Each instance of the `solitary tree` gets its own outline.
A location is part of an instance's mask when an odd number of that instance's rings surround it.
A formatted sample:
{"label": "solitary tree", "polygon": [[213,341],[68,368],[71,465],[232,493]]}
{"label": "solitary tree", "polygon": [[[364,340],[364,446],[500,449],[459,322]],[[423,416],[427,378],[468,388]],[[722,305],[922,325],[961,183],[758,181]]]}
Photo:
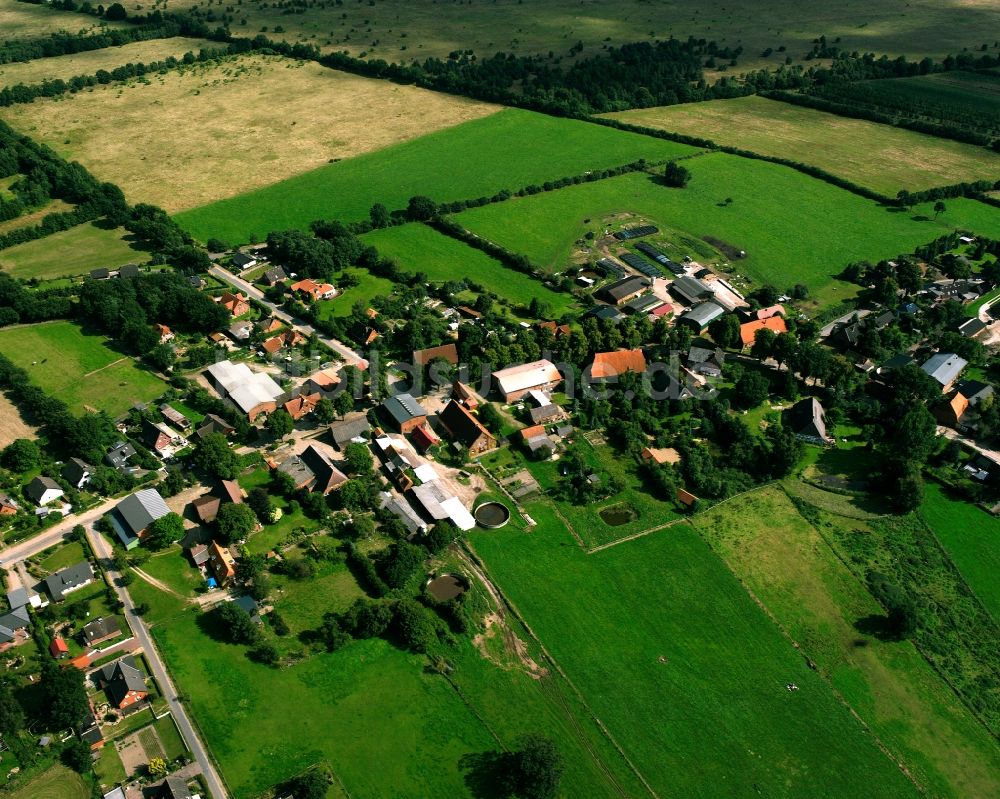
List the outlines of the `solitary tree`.
{"label": "solitary tree", "polygon": [[940,213],[947,211],[946,206],[944,202],[940,200],[935,202],[933,207],[934,213],[934,218],[936,219]]}
{"label": "solitary tree", "polygon": [[3,450],[0,462],[4,466],[14,472],[25,472],[38,467],[41,458],[41,454],[38,446],[35,442],[28,439],[16,439]]}
{"label": "solitary tree", "polygon": [[24,727],[25,719],[22,707],[11,690],[10,685],[6,682],[0,682],[0,734],[11,735]]}
{"label": "solitary tree", "polygon": [[89,709],[88,698],[84,687],[83,672],[75,668],[63,668],[52,659],[43,660],[41,679],[42,707],[46,707],[49,722],[53,730],[76,726],[84,719]]}
{"label": "solitary tree", "polygon": [[509,792],[523,799],[551,799],[556,796],[564,767],[562,756],[551,740],[541,735],[529,735],[522,740],[518,749],[509,755],[509,767],[506,774],[507,786]]}
{"label": "solitary tree", "polygon": [[667,162],[664,172],[664,181],[667,186],[682,188],[686,186],[690,179],[691,173],[684,167],[674,161]]}
{"label": "solitary tree", "polygon": [[192,455],[192,460],[197,467],[209,475],[223,479],[235,479],[238,469],[238,461],[237,457],[230,447],[226,437],[220,433],[213,433],[198,442]]}
{"label": "solitary tree", "polygon": [[223,638],[231,643],[253,645],[260,639],[260,630],[245,610],[234,603],[226,601],[219,604],[212,611],[219,630]]}

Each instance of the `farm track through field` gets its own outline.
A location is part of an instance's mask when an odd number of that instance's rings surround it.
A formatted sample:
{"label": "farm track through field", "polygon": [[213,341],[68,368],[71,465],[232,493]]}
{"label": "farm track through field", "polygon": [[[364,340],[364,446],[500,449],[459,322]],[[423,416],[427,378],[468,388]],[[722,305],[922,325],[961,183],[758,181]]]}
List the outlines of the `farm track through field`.
{"label": "farm track through field", "polygon": [[[518,609],[489,576],[484,563],[475,552],[470,543],[466,542],[459,552],[460,559],[481,582],[493,598],[498,611],[507,610],[516,618],[558,674],[572,690],[587,713],[602,733],[620,755],[629,768],[654,799],[661,799],[649,782],[601,720],[596,715],[590,707],[584,695],[568,676],[524,618]],[[607,775],[609,780],[623,797],[628,795],[610,772],[606,762],[584,741],[584,746],[590,753],[596,765]],[[579,731],[579,726],[574,722]]]}

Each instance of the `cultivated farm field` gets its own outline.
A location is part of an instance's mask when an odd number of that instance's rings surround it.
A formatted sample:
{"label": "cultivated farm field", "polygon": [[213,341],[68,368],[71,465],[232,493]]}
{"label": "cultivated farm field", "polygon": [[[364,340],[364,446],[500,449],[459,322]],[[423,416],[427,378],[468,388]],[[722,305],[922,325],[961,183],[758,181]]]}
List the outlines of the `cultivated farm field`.
{"label": "cultivated farm field", "polygon": [[121,27],[121,23],[110,23],[98,20],[91,15],[54,11],[43,6],[25,3],[18,0],[0,0],[0,41],[10,41],[20,39],[41,37],[58,32],[76,33],[85,31],[93,33],[102,27]]}
{"label": "cultivated farm field", "polygon": [[[333,160],[347,158],[495,112],[496,106],[406,86],[368,79],[279,56],[230,57],[219,63],[201,63],[123,84],[101,86],[55,99],[2,109],[2,118],[18,130],[48,144],[70,160],[78,160],[98,177],[119,184],[131,202],[149,202],[174,212],[246,192],[316,168]],[[131,137],[120,135],[124,128],[144,131],[141,148]]]}
{"label": "cultivated farm field", "polygon": [[[527,503],[526,510],[539,524],[528,534],[512,529],[471,533],[472,545],[499,585],[656,794],[689,797],[795,796],[917,796],[916,790],[843,707],[688,524],[682,524],[589,555],[581,551],[545,503]],[[787,691],[788,682],[801,686],[798,692]]]}
{"label": "cultivated farm field", "polygon": [[948,212],[933,220],[930,208],[907,212],[889,209],[786,167],[713,152],[683,162],[693,175],[686,189],[670,189],[648,174],[637,173],[466,211],[454,218],[473,232],[525,255],[545,269],[557,271],[567,267],[573,243],[590,231],[602,232],[603,217],[622,212],[633,212],[699,237],[712,236],[748,253],[746,258],[734,262],[726,269],[784,289],[798,282],[809,287],[812,299],[820,305],[835,303],[855,295],[857,288],[833,279],[850,261],[890,258],[962,226],[991,237],[1000,228],[1000,211],[975,201],[948,200]]}
{"label": "cultivated farm field", "polygon": [[17,408],[5,395],[0,394],[0,448],[5,447],[14,440],[19,438],[32,439],[37,438],[37,429],[25,422]]}
{"label": "cultivated farm field", "polygon": [[29,373],[31,380],[47,393],[65,401],[74,413],[82,413],[89,409],[104,410],[116,418],[138,402],[146,402],[159,396],[164,388],[164,383],[152,373],[140,368],[132,358],[122,355],[111,348],[106,338],[97,334],[88,334],[72,323],[60,321],[27,326],[10,327],[0,330],[0,352]]}
{"label": "cultivated farm field", "polygon": [[122,228],[109,230],[92,223],[86,223],[55,233],[43,238],[30,241],[0,251],[0,268],[15,277],[27,279],[35,278],[44,279],[81,275],[101,266],[113,269],[128,263],[146,263],[149,259],[149,253],[139,249],[133,237]]}
{"label": "cultivated farm field", "polygon": [[[572,64],[570,48],[580,41],[584,56],[598,52],[606,45],[671,36],[705,38],[724,46],[745,48],[738,65],[744,69],[783,64],[786,53],[799,63],[818,35],[825,34],[831,41],[839,37],[843,49],[915,55],[943,55],[990,44],[997,38],[989,0],[966,0],[957,14],[951,6],[927,0],[915,0],[903,8],[888,0],[846,0],[840,3],[806,5],[764,0],[650,3],[639,0],[534,0],[528,3],[512,0],[470,4],[456,0],[424,4],[407,0],[375,0],[362,4],[322,2],[287,13],[287,7],[263,0],[248,0],[230,11],[233,30],[249,37],[260,31],[273,38],[306,42],[325,49],[403,62],[435,56],[445,59],[451,52],[471,48],[481,59],[499,51],[554,56]],[[222,9],[205,0],[170,0],[170,10],[194,8],[220,16]],[[763,58],[765,48],[773,48],[775,52]]]}
{"label": "cultivated farm field", "polygon": [[425,195],[440,203],[492,195],[504,189],[512,191],[533,184],[626,164],[641,159],[662,160],[696,152],[693,148],[676,143],[618,131],[583,122],[552,117],[521,110],[510,109],[376,152],[328,165],[256,191],[176,215],[177,221],[199,240],[214,236],[232,243],[248,241],[253,235],[261,239],[271,230],[305,228],[315,219],[337,219],[348,221],[367,219],[371,206],[378,201],[391,210],[405,208],[410,196]]}
{"label": "cultivated farm field", "polygon": [[218,43],[193,38],[175,37],[164,39],[156,39],[85,52],[24,62],[0,65],[0,86],[11,86],[19,84],[30,85],[57,79],[67,80],[80,75],[92,75],[103,69],[108,70],[131,63],[146,63],[164,60],[172,56],[179,59],[188,51],[196,53],[203,48],[211,49],[221,47]]}
{"label": "cultivated farm field", "polygon": [[[930,795],[944,797],[987,796],[1000,791],[1000,754],[991,738],[910,642],[885,640],[864,630],[865,621],[885,614],[866,588],[836,556],[820,534],[801,515],[780,487],[769,487],[749,493],[695,517],[694,524],[739,579],[758,597],[801,647],[802,654],[816,662],[820,672],[866,722]],[[864,522],[849,520],[862,533]]]}
{"label": "cultivated farm field", "polygon": [[1000,179],[1000,155],[986,148],[935,137],[869,121],[844,117],[757,96],[636,110],[607,115],[631,124],[708,138],[722,145],[739,147],[766,155],[780,157],[812,165],[888,196],[895,196],[900,189],[915,191],[943,185],[989,178]]}
{"label": "cultivated farm field", "polygon": [[949,498],[946,488],[933,483],[928,485],[920,514],[948,553],[965,580],[994,617],[1000,622],[1000,522],[993,516],[963,500]]}
{"label": "cultivated farm field", "polygon": [[432,283],[469,280],[517,306],[526,308],[535,297],[550,306],[554,315],[558,317],[576,307],[572,297],[566,293],[554,291],[532,277],[506,267],[483,252],[442,234],[427,225],[412,223],[373,232],[364,236],[364,240],[378,249],[380,254],[395,260],[403,270],[413,273],[423,272]]}

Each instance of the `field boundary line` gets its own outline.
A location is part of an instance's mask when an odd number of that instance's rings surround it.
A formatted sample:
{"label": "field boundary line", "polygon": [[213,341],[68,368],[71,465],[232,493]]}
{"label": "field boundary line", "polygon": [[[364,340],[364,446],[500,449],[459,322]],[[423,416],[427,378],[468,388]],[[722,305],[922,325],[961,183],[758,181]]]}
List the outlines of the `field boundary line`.
{"label": "field boundary line", "polygon": [[97,369],[91,371],[82,375],[81,379],[89,377],[111,367],[121,363],[124,361],[131,360],[128,356],[124,356]]}
{"label": "field boundary line", "polygon": [[599,552],[663,530],[675,525],[688,521],[688,519],[682,518],[678,518],[670,521],[605,544],[600,545],[585,551],[588,556]]}
{"label": "field boundary line", "polygon": [[[490,582],[503,602],[534,641],[558,674],[565,680],[595,723],[621,756],[624,761],[654,799],[661,799],[645,777],[630,758],[614,736],[589,705],[584,695],[566,673],[529,624],[517,607],[491,577]],[[489,578],[489,571],[467,540],[462,546],[478,568]]]}
{"label": "field boundary line", "polygon": [[[718,550],[693,521],[688,520],[695,531],[743,589],[795,651],[805,658],[807,667],[816,673],[830,691],[836,701],[844,707],[857,722],[864,732],[868,733],[880,751],[898,767],[900,771],[913,785],[920,794],[926,796],[927,790],[913,775],[905,761],[884,743],[876,731],[867,723],[834,685],[831,679],[820,666],[811,659],[800,644],[778,618],[745,581],[736,573]],[[744,495],[752,492],[743,492]],[[810,524],[811,529],[816,529]]]}

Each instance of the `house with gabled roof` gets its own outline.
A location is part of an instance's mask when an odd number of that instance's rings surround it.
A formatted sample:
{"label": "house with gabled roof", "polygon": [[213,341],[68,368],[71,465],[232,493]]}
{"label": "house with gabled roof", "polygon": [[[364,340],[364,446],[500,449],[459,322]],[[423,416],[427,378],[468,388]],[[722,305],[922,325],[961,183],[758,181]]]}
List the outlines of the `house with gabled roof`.
{"label": "house with gabled roof", "polygon": [[833,442],[827,431],[825,421],[825,412],[820,403],[815,397],[808,397],[799,401],[784,413],[783,425],[791,430],[798,437],[809,442],[819,444],[829,444]]}
{"label": "house with gabled roof", "polygon": [[458,352],[455,343],[448,343],[439,346],[415,351],[412,354],[412,361],[414,365],[422,367],[437,359],[441,359],[452,365],[458,365]]}
{"label": "house with gabled roof", "polygon": [[298,421],[314,411],[322,398],[320,394],[315,393],[313,394],[302,394],[287,401],[283,407],[293,420]]}
{"label": "house with gabled roof", "polygon": [[958,377],[968,364],[965,359],[954,353],[939,352],[932,356],[921,366],[922,370],[936,380],[942,387],[943,391],[947,392]]}
{"label": "house with gabled roof", "polygon": [[227,503],[242,504],[245,498],[246,494],[238,482],[230,480],[220,480],[212,492],[195,499],[191,504],[202,523],[208,524],[215,520],[222,505]]}
{"label": "house with gabled roof", "polygon": [[219,587],[226,587],[235,576],[235,560],[228,548],[224,547],[213,539],[208,546],[209,559],[208,563]]}
{"label": "house with gabled roof", "polygon": [[138,668],[135,659],[129,655],[103,667],[98,673],[98,678],[110,705],[120,710],[124,709],[148,697],[149,691],[142,673]]}
{"label": "house with gabled roof", "polygon": [[231,257],[231,264],[241,271],[247,269],[257,266],[258,260],[256,256],[237,251]]}
{"label": "house with gabled roof", "polygon": [[470,455],[477,455],[496,447],[497,443],[496,438],[465,406],[452,399],[438,415],[438,420],[454,441],[458,442],[467,449]]}
{"label": "house with gabled roof", "polygon": [[495,387],[504,398],[505,402],[509,403],[517,401],[534,389],[545,391],[550,391],[560,384],[563,378],[557,367],[547,359],[532,362],[506,368],[494,372],[492,376]]}
{"label": "house with gabled roof", "polygon": [[623,349],[612,352],[603,352],[595,353],[593,362],[590,367],[590,375],[593,380],[610,380],[627,373],[640,374],[646,372],[647,364],[642,348],[628,350]]}
{"label": "house with gabled roof", "polygon": [[196,434],[198,438],[203,439],[212,434],[218,433],[228,437],[235,431],[235,428],[224,419],[218,415],[210,413],[206,415],[201,426],[197,429]]}
{"label": "house with gabled roof", "polygon": [[36,477],[28,483],[24,490],[26,495],[39,506],[44,506],[64,496],[64,492],[60,485],[53,479],[43,475]]}
{"label": "house with gabled roof", "polygon": [[79,458],[73,457],[68,460],[64,465],[61,471],[62,477],[73,486],[78,489],[82,489],[88,482],[93,472],[93,467],[88,464]]}
{"label": "house with gabled roof", "polygon": [[57,572],[45,578],[44,582],[47,590],[53,601],[62,601],[66,595],[87,585],[95,580],[95,575],[93,569],[88,561],[81,561]]}
{"label": "house with gabled roof", "polygon": [[308,489],[312,492],[318,491],[325,495],[343,485],[348,479],[346,475],[336,467],[331,459],[316,443],[312,443],[298,456],[314,476],[314,481]]}
{"label": "house with gabled roof", "polygon": [[754,344],[757,334],[761,330],[766,329],[772,331],[776,335],[787,332],[787,326],[783,317],[779,315],[774,315],[749,322],[740,325],[739,331],[742,347],[749,347]]}
{"label": "house with gabled roof", "polygon": [[227,291],[217,298],[218,303],[228,310],[233,317],[239,317],[247,314],[250,310],[250,304],[247,296],[241,293],[233,293]]}
{"label": "house with gabled roof", "polygon": [[82,633],[85,644],[89,647],[94,647],[118,637],[123,634],[116,617],[111,616],[109,617],[100,617],[86,624],[82,629]]}
{"label": "house with gabled roof", "polygon": [[265,271],[263,274],[262,279],[265,284],[269,286],[273,286],[279,283],[282,283],[289,278],[284,269],[280,266],[273,266]]}
{"label": "house with gabled roof", "polygon": [[121,542],[128,549],[134,549],[153,522],[167,515],[170,511],[159,492],[154,487],[137,491],[119,502],[107,517]]}
{"label": "house with gabled roof", "polygon": [[19,504],[6,494],[0,493],[0,516],[6,516],[15,515],[20,509]]}
{"label": "house with gabled roof", "polygon": [[372,428],[365,414],[359,414],[330,424],[330,432],[336,448],[342,450],[347,444],[357,441],[366,441]]}
{"label": "house with gabled roof", "polygon": [[291,292],[305,295],[313,300],[331,299],[337,295],[337,289],[331,284],[325,282],[321,283],[307,278],[294,283],[288,287]]}
{"label": "house with gabled roof", "polygon": [[414,428],[423,423],[427,416],[427,412],[411,394],[400,394],[388,397],[380,406],[385,416],[392,421],[397,430],[404,434],[410,433]]}
{"label": "house with gabled roof", "polygon": [[413,440],[417,447],[421,452],[425,452],[432,447],[440,443],[440,439],[434,432],[429,425],[425,423],[417,426],[411,433]]}
{"label": "house with gabled roof", "polygon": [[143,417],[141,428],[141,440],[146,447],[154,452],[162,459],[171,458],[174,453],[187,446],[188,442],[185,437],[162,422],[153,422]]}

